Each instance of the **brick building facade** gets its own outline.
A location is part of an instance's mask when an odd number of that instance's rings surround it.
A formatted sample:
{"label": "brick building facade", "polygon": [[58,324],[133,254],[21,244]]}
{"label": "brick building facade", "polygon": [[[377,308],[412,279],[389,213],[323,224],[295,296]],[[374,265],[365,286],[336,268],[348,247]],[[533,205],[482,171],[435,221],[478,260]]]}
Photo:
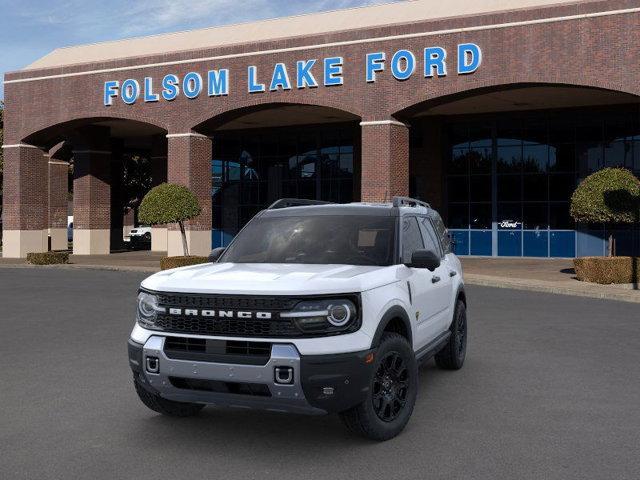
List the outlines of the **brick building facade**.
{"label": "brick building facade", "polygon": [[[415,1],[56,50],[23,70],[5,75],[4,197],[3,201],[4,257],[18,257],[48,248],[47,235],[55,249],[62,245],[61,194],[60,164],[74,161],[74,253],[85,254],[109,253],[121,206],[113,205],[114,191],[121,175],[116,163],[124,148],[146,152],[154,165],[154,184],[165,181],[187,185],[195,192],[204,210],[201,216],[187,225],[191,252],[205,255],[213,245],[224,245],[250,215],[276,197],[293,195],[340,201],[384,201],[395,195],[417,195],[443,210],[461,254],[533,256],[571,256],[604,251],[605,228],[573,225],[568,217],[568,194],[583,175],[609,164],[640,170],[640,129],[638,72],[640,7],[632,0],[549,0],[452,2]],[[154,228],[154,249],[182,253],[177,231]],[[626,232],[630,246],[637,240],[633,232]]]}

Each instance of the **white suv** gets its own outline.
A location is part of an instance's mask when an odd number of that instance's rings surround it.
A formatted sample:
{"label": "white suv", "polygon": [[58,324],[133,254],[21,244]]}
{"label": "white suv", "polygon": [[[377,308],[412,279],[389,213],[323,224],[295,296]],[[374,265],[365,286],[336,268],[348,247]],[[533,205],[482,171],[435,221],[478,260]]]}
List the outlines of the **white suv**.
{"label": "white suv", "polygon": [[137,394],[145,405],[162,414],[182,416],[197,414],[206,404],[311,414],[338,413],[350,429],[373,440],[388,440],[402,431],[412,414],[418,388],[418,364],[434,356],[438,366],[447,369],[461,369],[466,353],[466,302],[460,260],[451,252],[448,233],[439,215],[424,202],[397,196],[391,204],[327,204],[314,201],[283,199],[256,215],[226,248],[212,251],[211,263],[159,272],[143,281],[138,295],[137,321],[127,346]]}

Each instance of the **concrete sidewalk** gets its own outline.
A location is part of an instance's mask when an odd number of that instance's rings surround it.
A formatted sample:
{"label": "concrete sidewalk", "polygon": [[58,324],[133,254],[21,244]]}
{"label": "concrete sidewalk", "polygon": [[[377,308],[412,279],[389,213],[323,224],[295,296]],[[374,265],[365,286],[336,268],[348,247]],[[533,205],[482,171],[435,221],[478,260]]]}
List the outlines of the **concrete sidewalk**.
{"label": "concrete sidewalk", "polygon": [[0,267],[48,268],[92,268],[110,270],[153,272],[159,271],[160,259],[166,256],[166,252],[134,251],[124,251],[120,252],[115,252],[110,255],[70,255],[69,260],[70,263],[65,265],[35,266],[27,264],[26,259],[10,259],[0,258]]}
{"label": "concrete sidewalk", "polygon": [[616,285],[601,285],[578,281],[575,277],[572,259],[495,258],[463,257],[464,277],[466,283],[487,286],[589,297],[640,303],[640,290],[634,290],[634,285],[630,284]]}
{"label": "concrete sidewalk", "polygon": [[[589,297],[640,303],[640,291],[633,289],[633,285],[601,285],[582,282],[575,279],[572,261],[567,259],[496,258],[462,257],[465,280],[468,284]],[[152,272],[159,271],[159,263],[164,253],[144,251],[128,251],[105,255],[83,256],[70,255],[70,265],[57,265],[42,267],[27,265],[24,260],[0,259],[0,267],[37,268],[88,268],[112,270]]]}

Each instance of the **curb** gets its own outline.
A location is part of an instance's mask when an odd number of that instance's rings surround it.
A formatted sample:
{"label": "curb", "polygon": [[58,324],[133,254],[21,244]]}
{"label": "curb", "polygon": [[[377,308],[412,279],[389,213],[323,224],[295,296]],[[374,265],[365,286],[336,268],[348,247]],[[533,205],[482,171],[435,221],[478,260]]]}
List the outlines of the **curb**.
{"label": "curb", "polygon": [[108,265],[95,265],[73,264],[42,265],[20,264],[0,264],[0,269],[37,269],[41,268],[48,269],[64,269],[68,270],[81,269],[115,271],[138,272],[155,273],[160,271],[159,267],[128,266]]}
{"label": "curb", "polygon": [[[582,287],[582,285],[576,285],[576,287],[564,286],[549,282],[548,284],[518,279],[506,279],[502,277],[497,277],[474,274],[464,274],[465,284],[499,288],[538,292],[591,298],[607,300],[621,301],[633,303],[640,303],[640,291],[615,291],[607,290],[607,288],[617,288],[604,285],[593,285],[599,291],[590,291]],[[587,283],[584,287],[589,288],[593,286]]]}

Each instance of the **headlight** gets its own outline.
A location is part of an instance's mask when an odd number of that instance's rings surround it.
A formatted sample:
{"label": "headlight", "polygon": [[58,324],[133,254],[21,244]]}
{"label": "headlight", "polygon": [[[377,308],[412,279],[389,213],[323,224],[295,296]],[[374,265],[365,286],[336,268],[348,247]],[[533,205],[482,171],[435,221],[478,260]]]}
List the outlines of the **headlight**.
{"label": "headlight", "polygon": [[145,328],[156,329],[155,324],[158,312],[165,312],[165,308],[159,306],[157,296],[144,292],[139,292],[137,299],[137,320],[140,325]]}
{"label": "headlight", "polygon": [[336,298],[334,299],[326,299],[303,301],[299,302],[291,311],[279,314],[281,318],[289,318],[293,319],[299,329],[305,333],[335,333],[349,331],[355,331],[359,326],[359,318],[355,302],[353,300],[344,298]]}

